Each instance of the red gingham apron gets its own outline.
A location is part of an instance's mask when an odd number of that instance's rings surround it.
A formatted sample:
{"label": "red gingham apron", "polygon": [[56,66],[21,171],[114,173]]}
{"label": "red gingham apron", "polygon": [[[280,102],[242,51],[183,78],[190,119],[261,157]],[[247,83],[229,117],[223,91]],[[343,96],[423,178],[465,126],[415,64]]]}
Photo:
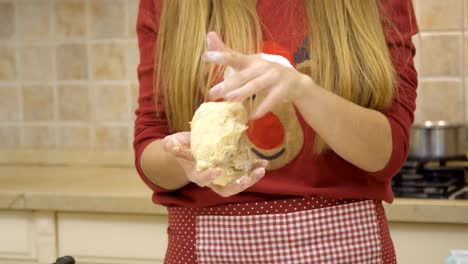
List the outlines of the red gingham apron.
{"label": "red gingham apron", "polygon": [[168,229],[169,243],[165,260],[166,264],[180,263],[187,264],[193,263],[208,264],[237,263],[260,264],[279,263],[283,264],[290,263],[338,264],[343,263],[373,263],[392,264],[397,262],[383,207],[379,201],[367,200],[349,200],[315,197],[224,205],[208,208],[189,208],[173,207],[169,208],[169,225]]}

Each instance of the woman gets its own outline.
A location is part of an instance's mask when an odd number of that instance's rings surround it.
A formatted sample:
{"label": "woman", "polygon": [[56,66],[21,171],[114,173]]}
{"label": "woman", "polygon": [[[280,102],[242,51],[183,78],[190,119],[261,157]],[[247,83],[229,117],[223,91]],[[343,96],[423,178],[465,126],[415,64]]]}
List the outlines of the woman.
{"label": "woman", "polygon": [[[417,77],[413,62],[415,50],[410,38],[418,31],[410,0],[370,0],[352,1],[298,0],[278,1],[256,0],[170,0],[141,0],[137,25],[141,58],[139,68],[140,92],[135,131],[136,168],[144,181],[154,192],[153,201],[168,207],[169,225],[168,232],[169,242],[165,263],[395,263],[396,259],[382,203],[392,201],[391,179],[405,161],[408,152],[409,134],[415,108]],[[220,169],[211,169],[200,173],[196,172],[189,151],[189,122],[195,110],[203,100],[243,101],[252,106],[250,127],[247,133],[253,154],[264,160],[256,165],[251,174],[240,182],[221,187],[211,183],[220,173]],[[295,68],[262,59],[257,53],[280,55]],[[232,76],[223,80],[223,71],[227,66],[236,70]]]}

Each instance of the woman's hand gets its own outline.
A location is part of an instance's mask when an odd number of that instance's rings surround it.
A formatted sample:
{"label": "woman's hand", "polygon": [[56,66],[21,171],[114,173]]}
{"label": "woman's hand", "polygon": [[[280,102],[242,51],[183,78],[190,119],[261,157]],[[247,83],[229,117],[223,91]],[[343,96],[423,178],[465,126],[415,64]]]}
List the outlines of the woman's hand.
{"label": "woman's hand", "polygon": [[190,152],[190,132],[181,132],[165,137],[163,144],[165,151],[171,153],[176,156],[175,158],[180,166],[184,169],[186,176],[190,181],[201,187],[208,187],[223,197],[231,196],[241,192],[253,185],[265,175],[265,169],[268,163],[264,161],[255,164],[249,177],[243,177],[238,183],[234,182],[223,187],[218,185],[213,184],[213,182],[217,177],[221,176],[222,169],[218,168],[208,169],[198,173],[195,168],[195,162]]}
{"label": "woman's hand", "polygon": [[204,55],[204,60],[213,63],[232,67],[236,73],[222,82],[216,85],[209,91],[209,95],[212,100],[223,98],[228,101],[242,101],[251,96],[259,92],[264,91],[268,92],[264,100],[252,114],[251,118],[255,119],[260,117],[270,111],[275,104],[285,102],[293,102],[300,97],[305,87],[310,87],[314,85],[313,80],[308,76],[301,73],[293,68],[289,68],[277,63],[266,61],[255,55],[246,55],[235,52],[227,48],[215,32],[210,32],[207,37],[208,45],[208,50]]}

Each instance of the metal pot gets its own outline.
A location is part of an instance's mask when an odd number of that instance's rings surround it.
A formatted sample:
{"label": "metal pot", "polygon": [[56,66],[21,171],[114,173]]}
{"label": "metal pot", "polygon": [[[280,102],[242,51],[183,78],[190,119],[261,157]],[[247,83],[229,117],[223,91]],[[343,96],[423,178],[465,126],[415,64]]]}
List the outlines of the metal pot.
{"label": "metal pot", "polygon": [[409,155],[409,160],[421,160],[425,161],[430,160],[442,160],[465,159],[466,155],[466,125],[461,123],[451,123],[443,121],[427,121],[422,123],[413,125],[411,129],[411,139]]}

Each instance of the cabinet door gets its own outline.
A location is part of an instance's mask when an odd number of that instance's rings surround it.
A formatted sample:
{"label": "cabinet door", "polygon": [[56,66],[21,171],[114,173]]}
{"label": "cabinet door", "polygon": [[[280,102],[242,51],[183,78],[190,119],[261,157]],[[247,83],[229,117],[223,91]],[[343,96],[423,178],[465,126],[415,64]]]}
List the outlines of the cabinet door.
{"label": "cabinet door", "polygon": [[394,242],[398,263],[413,263],[436,264],[445,263],[445,259],[450,255],[450,250],[455,249],[461,249],[468,250],[468,225],[464,224],[440,224],[418,223],[398,223],[390,222],[390,229],[391,235]]}
{"label": "cabinet door", "polygon": [[162,263],[165,253],[167,245],[167,216],[161,216],[130,215],[110,214],[91,214],[69,213],[58,213],[58,241],[59,255],[73,255],[79,264],[97,264],[101,263],[124,264],[131,264]]}
{"label": "cabinet door", "polygon": [[0,263],[45,263],[49,264],[53,262],[56,256],[55,231],[55,225],[54,214],[49,212],[35,212],[13,211],[0,211]]}

